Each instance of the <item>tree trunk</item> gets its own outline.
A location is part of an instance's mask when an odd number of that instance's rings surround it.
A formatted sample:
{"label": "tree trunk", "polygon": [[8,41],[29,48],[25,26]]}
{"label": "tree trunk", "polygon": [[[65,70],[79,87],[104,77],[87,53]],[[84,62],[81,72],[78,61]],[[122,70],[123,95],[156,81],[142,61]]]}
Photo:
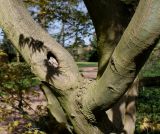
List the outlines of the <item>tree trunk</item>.
{"label": "tree trunk", "polygon": [[[99,59],[98,78],[103,74],[104,70],[108,64],[110,58],[115,48],[128,24],[134,12],[134,7],[130,5],[130,8],[124,3],[120,1],[114,0],[110,0],[105,2],[100,0],[94,1],[94,4],[89,1],[90,0],[85,0],[86,5],[92,18],[96,31],[98,41]],[[127,103],[128,99],[130,100],[127,96],[127,92],[114,107],[107,111],[109,119],[111,120],[110,125],[114,125],[117,130],[119,133],[125,131],[124,126],[128,123],[124,123],[127,122],[126,116],[127,117],[128,117],[125,113]],[[135,127],[135,120],[133,120],[131,124],[134,125],[129,127],[133,128]],[[133,93],[135,90],[134,88],[129,90],[132,92],[132,97],[134,98],[134,94]],[[126,132],[129,134],[133,133],[133,131],[127,132],[129,131]],[[131,106],[131,107],[135,109],[135,105]],[[105,8],[98,8],[98,7],[102,6]],[[106,9],[105,13],[103,9],[106,8]],[[126,121],[125,122],[122,120],[126,119]],[[134,99],[133,102],[131,103],[135,103]],[[98,9],[96,11],[95,8],[96,8]],[[134,116],[134,113],[133,115],[130,116]],[[101,14],[101,16],[98,15]],[[129,122],[129,117],[128,120]]]}
{"label": "tree trunk", "polygon": [[124,3],[118,0],[110,0],[106,1],[100,0],[93,0],[95,1],[91,3],[90,0],[84,0],[85,3],[87,7],[91,17],[96,31],[98,47],[99,60],[98,65],[98,77],[99,77],[103,74],[104,70],[108,64],[110,58],[115,48],[121,37],[129,22],[130,21],[133,14],[133,11],[131,12]]}
{"label": "tree trunk", "polygon": [[66,22],[62,21],[62,25],[60,33],[58,36],[58,40],[57,38],[58,42],[60,42],[64,48],[65,44],[65,32],[64,34],[65,28],[65,23]]}
{"label": "tree trunk", "polygon": [[[44,83],[43,88],[48,101],[48,109],[59,125],[67,128],[70,133],[85,134],[98,134],[114,132],[114,133],[118,133],[115,127],[107,124],[109,120],[105,113],[105,111],[109,109],[122,97],[133,82],[144,63],[152,50],[153,49],[160,34],[160,1],[154,0],[141,0],[139,5],[131,21],[118,44],[114,48],[106,62],[102,72],[97,79],[93,81],[84,78],[79,74],[78,68],[71,55],[59,44],[53,39],[39,26],[35,23],[29,14],[25,9],[21,0],[0,0],[0,24],[7,35],[14,45],[19,51],[27,62],[31,66],[32,70],[40,79]],[[126,106],[128,111],[130,108],[130,103],[128,102]],[[105,12],[107,9],[100,6]],[[105,1],[101,0],[102,4]]]}
{"label": "tree trunk", "polygon": [[135,129],[136,117],[136,98],[138,95],[139,83],[139,79],[137,78],[133,83],[132,85],[123,97],[110,109],[106,112],[110,120],[113,124],[119,133],[132,134],[134,134]]}

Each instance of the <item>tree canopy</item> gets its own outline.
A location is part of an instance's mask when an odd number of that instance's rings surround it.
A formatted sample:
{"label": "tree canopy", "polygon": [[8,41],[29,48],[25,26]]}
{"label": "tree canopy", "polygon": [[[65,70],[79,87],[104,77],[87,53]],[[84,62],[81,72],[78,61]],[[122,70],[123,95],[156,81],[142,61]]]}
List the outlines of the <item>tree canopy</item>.
{"label": "tree canopy", "polygon": [[[53,28],[53,32],[55,31],[53,36],[57,38],[57,41],[63,45],[67,44],[71,45],[72,44],[69,44],[69,40],[72,43],[78,43],[81,39],[82,41],[84,37],[91,36],[94,30],[93,29],[92,23],[89,17],[89,15],[84,5],[82,0],[75,1],[75,0],[64,1],[58,0],[52,1],[54,0],[24,0],[25,3],[30,7],[30,11],[35,20],[44,28],[49,30]],[[55,29],[56,29],[57,26],[61,30],[57,31],[54,30]]]}

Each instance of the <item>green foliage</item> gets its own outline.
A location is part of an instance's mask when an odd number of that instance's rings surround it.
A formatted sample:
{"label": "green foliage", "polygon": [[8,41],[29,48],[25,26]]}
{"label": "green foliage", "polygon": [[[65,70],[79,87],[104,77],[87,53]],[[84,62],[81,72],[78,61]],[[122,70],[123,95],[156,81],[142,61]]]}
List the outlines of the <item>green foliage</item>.
{"label": "green foliage", "polygon": [[[16,55],[18,52],[13,46],[11,41],[7,38],[7,36],[3,31],[3,38],[1,46],[0,44],[0,49],[2,49],[8,56],[7,60],[8,58],[7,62],[8,60],[11,61],[16,61]],[[23,59],[21,56],[19,57],[22,59]]]}
{"label": "green foliage", "polygon": [[158,61],[147,62],[149,63],[145,65],[147,66],[144,66],[143,70],[141,71],[141,75],[144,77],[149,77],[160,76],[160,61],[156,60]]}
{"label": "green foliage", "polygon": [[1,88],[8,89],[12,89],[17,90],[21,89],[22,90],[27,90],[27,89],[37,85],[38,83],[39,85],[39,82],[31,72],[30,68],[27,64],[23,63],[13,63],[9,64],[1,64],[0,69],[0,84]]}
{"label": "green foliage", "polygon": [[18,131],[19,134],[19,132],[23,134],[47,134],[45,132],[41,131],[38,129],[33,127],[33,124],[30,122],[27,123],[22,125],[20,121],[18,120],[16,120],[14,121],[10,123],[9,122],[8,129],[9,134],[11,134],[17,132],[17,131],[17,130],[21,130],[18,128],[22,128],[20,129],[24,131],[22,131]]}
{"label": "green foliage", "polygon": [[[145,133],[152,134],[159,134],[160,130],[160,106],[159,108],[160,100],[160,88],[158,87],[141,87],[143,88],[139,90],[139,94],[137,104],[137,115],[136,132],[137,134],[142,133],[147,134]],[[159,46],[157,46],[152,53],[149,58],[149,59],[143,68],[140,74],[141,74],[141,77],[151,77],[160,76],[160,62],[159,60],[160,56],[159,54],[160,50]]]}
{"label": "green foliage", "polygon": [[160,60],[159,62],[160,57],[159,52],[160,52],[160,48],[158,45],[153,51],[149,58],[149,59],[143,68],[141,72],[141,75],[144,77],[149,77],[160,76]]}
{"label": "green foliage", "polygon": [[[29,66],[25,63],[9,63],[11,64],[0,63],[0,122],[3,122],[8,123],[6,132],[10,133],[14,133],[35,134],[46,134],[38,129],[40,128],[36,126],[36,121],[38,121],[41,116],[46,115],[46,107],[42,105],[36,104],[36,109],[33,109],[31,105],[33,97],[34,98],[39,97],[40,93],[40,90],[35,90],[35,86],[37,87],[40,83],[40,81],[32,74]],[[12,120],[8,120],[8,118],[12,118]],[[1,130],[0,131],[1,134]]]}
{"label": "green foliage", "polygon": [[[40,84],[40,81],[37,79],[35,77],[31,72],[31,71],[28,65],[24,63],[12,63],[10,64],[0,63],[0,99],[4,101],[5,103],[9,103],[9,105],[22,112],[24,112],[23,108],[24,102],[24,94],[31,88]],[[18,100],[18,104],[17,102]]]}
{"label": "green foliage", "polygon": [[97,62],[97,56],[98,58],[97,54],[94,53],[98,52],[90,45],[89,46],[83,45],[85,43],[82,43],[82,45],[80,44],[75,44],[68,47],[66,47],[66,48],[74,58],[76,60],[74,61],[81,62],[89,62],[87,61],[92,62]]}
{"label": "green foliage", "polygon": [[[61,0],[24,0],[28,7],[30,7],[29,9],[33,17],[41,26],[47,30],[54,27],[56,29],[56,32],[54,32],[53,36],[57,38],[57,41],[63,45],[67,45],[64,43],[67,43],[70,39],[74,40],[75,38],[75,43],[79,42],[77,41],[79,40],[83,40],[85,36],[86,37],[90,36],[93,32],[93,27],[92,22],[89,17],[89,15],[86,10],[82,0],[67,0],[69,1]],[[57,30],[58,28],[59,30],[58,32]],[[71,45],[70,42],[69,45]],[[58,22],[58,26],[57,24]]]}
{"label": "green foliage", "polygon": [[8,56],[4,51],[0,50],[0,56]]}
{"label": "green foliage", "polygon": [[[136,133],[139,134],[147,134],[145,133],[152,134],[159,134],[160,130],[160,106],[159,108],[160,100],[160,87],[141,87],[143,88],[139,90],[139,95],[137,101],[137,116],[136,129]],[[159,62],[160,54],[159,56],[160,49],[158,45],[151,54],[148,61],[147,62],[140,73],[140,76],[143,77],[151,77],[160,76],[160,60]],[[142,131],[142,127],[144,129],[146,126],[146,129]]]}
{"label": "green foliage", "polygon": [[[140,92],[138,98],[139,99],[137,107],[138,112],[142,114],[142,113],[148,115],[149,117],[151,113],[152,115],[153,113],[152,120],[155,121],[158,119],[157,117],[158,115],[160,120],[160,106],[159,108],[160,100],[160,88],[153,87],[147,88],[148,87],[143,87],[143,89],[140,89]],[[156,115],[157,115],[157,116],[153,116]],[[147,102],[147,106],[146,104]]]}

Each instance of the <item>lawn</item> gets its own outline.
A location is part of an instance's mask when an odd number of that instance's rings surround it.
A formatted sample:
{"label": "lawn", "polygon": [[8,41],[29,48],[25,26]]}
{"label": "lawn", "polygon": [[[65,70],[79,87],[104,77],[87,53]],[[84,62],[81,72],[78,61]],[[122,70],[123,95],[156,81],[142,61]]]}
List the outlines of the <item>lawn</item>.
{"label": "lawn", "polygon": [[78,67],[97,67],[98,65],[98,63],[96,62],[77,62]]}

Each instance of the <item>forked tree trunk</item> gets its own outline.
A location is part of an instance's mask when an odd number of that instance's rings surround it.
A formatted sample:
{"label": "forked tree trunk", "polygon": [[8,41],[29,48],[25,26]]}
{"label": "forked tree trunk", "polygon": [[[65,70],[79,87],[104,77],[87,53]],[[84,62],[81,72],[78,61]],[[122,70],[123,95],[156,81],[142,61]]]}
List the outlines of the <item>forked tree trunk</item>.
{"label": "forked tree trunk", "polygon": [[[120,1],[114,0],[109,0],[105,2],[101,0],[95,0],[91,3],[89,0],[85,0],[85,3],[88,9],[94,24],[96,31],[98,43],[98,50],[100,57],[99,56],[98,73],[98,77],[99,77],[103,74],[104,70],[108,64],[110,58],[113,52],[123,33],[131,19],[134,12],[134,6],[128,6],[124,3]],[[129,134],[130,134],[134,133],[135,123],[135,113],[130,111],[127,112],[130,113],[133,118],[134,116],[133,120],[130,120],[129,116],[126,114],[126,110],[135,109],[135,96],[134,92],[138,92],[136,86],[133,86],[119,101],[120,102],[116,103],[114,107],[107,111],[108,118],[109,118],[111,122],[107,124],[109,125],[110,124],[114,126],[119,133],[120,133],[124,131]],[[129,92],[130,94],[131,99],[132,97],[132,101],[127,104],[130,99],[127,94]],[[128,124],[129,121],[130,123],[130,127],[129,131],[126,127]],[[104,7],[102,8],[97,8],[99,7]],[[126,107],[128,105],[130,108]],[[106,9],[104,12],[104,8]],[[101,14],[100,16],[98,15]]]}
{"label": "forked tree trunk", "polygon": [[[105,113],[105,111],[111,108],[125,93],[133,82],[141,68],[151,52],[159,38],[160,32],[160,0],[141,0],[131,21],[124,33],[119,42],[112,51],[107,59],[104,58],[105,64],[97,80],[93,81],[84,78],[79,74],[78,68],[71,55],[39,26],[35,23],[23,5],[22,0],[0,0],[0,24],[9,38],[22,55],[28,64],[31,65],[32,70],[40,79],[44,83],[43,88],[48,100],[48,107],[52,115],[59,124],[67,128],[70,133],[85,134],[99,134],[113,132],[118,133],[113,125],[109,128],[108,122],[109,120]],[[104,9],[104,12],[108,10],[102,5],[107,2],[112,2],[109,0],[105,1],[101,0],[102,6],[95,7],[95,12],[98,8]],[[91,7],[100,2],[96,1],[98,3],[92,3]],[[128,105],[126,109],[130,109],[130,105]],[[99,14],[99,19],[101,19],[101,14]]]}

